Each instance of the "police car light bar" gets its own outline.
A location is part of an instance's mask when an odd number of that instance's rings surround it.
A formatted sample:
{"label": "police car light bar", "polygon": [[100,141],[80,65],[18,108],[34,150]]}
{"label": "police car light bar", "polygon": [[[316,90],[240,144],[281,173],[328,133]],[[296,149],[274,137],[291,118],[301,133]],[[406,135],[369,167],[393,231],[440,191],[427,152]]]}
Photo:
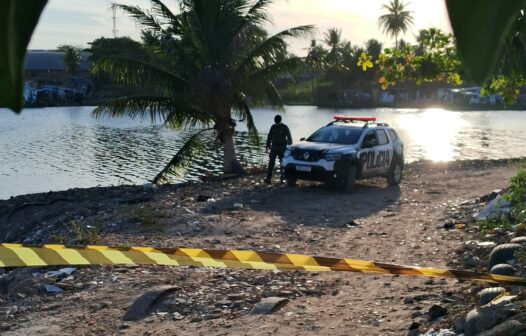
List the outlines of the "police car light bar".
{"label": "police car light bar", "polygon": [[352,121],[350,122],[356,121],[371,122],[375,122],[377,118],[373,117],[354,117],[348,116],[336,115],[333,117],[335,121]]}

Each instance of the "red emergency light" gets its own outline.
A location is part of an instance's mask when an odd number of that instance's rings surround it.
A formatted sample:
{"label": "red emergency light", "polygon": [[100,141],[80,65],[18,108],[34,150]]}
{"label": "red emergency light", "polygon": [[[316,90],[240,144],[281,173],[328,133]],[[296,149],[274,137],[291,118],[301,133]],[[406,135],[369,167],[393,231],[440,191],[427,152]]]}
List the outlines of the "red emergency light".
{"label": "red emergency light", "polygon": [[375,122],[377,118],[373,117],[357,117],[338,115],[336,115],[333,117],[335,121],[348,121],[352,122],[354,121],[371,122]]}

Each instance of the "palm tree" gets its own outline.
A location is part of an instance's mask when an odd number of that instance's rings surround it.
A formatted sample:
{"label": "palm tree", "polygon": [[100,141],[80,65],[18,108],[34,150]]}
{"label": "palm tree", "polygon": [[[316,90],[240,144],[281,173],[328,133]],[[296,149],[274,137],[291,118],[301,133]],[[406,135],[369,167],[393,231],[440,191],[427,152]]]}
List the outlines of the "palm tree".
{"label": "palm tree", "polygon": [[170,174],[179,171],[175,169],[206,146],[206,137],[212,133],[223,148],[223,173],[244,173],[236,157],[233,137],[236,125],[233,116],[237,116],[247,124],[249,137],[258,144],[259,138],[249,106],[249,98],[257,99],[263,96],[274,106],[282,107],[281,98],[273,83],[281,75],[299,70],[307,66],[306,58],[292,56],[282,57],[289,38],[311,37],[312,26],[298,26],[268,37],[262,26],[270,21],[266,10],[274,0],[177,0],[179,11],[173,12],[160,0],[151,0],[151,10],[145,10],[137,6],[117,5],[132,17],[147,33],[142,36],[147,38],[147,43],[138,43],[133,47],[118,54],[105,56],[95,62],[95,72],[108,72],[118,83],[140,89],[137,95],[122,98],[99,107],[94,111],[95,115],[146,117],[163,120],[166,125],[178,128],[192,128],[194,132],[173,158],[154,180],[155,183],[166,182]]}
{"label": "palm tree", "polygon": [[390,0],[389,5],[383,5],[381,8],[387,11],[389,13],[380,16],[378,22],[379,27],[383,28],[383,33],[387,35],[395,38],[395,47],[398,48],[398,36],[401,31],[404,35],[406,33],[410,26],[414,24],[413,20],[412,11],[406,10],[406,6],[410,3],[405,4],[399,0]]}
{"label": "palm tree", "polygon": [[62,45],[57,48],[60,51],[64,52],[64,64],[66,72],[71,75],[74,76],[77,72],[80,67],[80,53],[79,48],[69,45]]}
{"label": "palm tree", "polygon": [[328,60],[331,62],[336,62],[340,59],[342,41],[341,34],[341,29],[331,28],[326,31],[324,35],[324,40],[325,44],[329,47]]}

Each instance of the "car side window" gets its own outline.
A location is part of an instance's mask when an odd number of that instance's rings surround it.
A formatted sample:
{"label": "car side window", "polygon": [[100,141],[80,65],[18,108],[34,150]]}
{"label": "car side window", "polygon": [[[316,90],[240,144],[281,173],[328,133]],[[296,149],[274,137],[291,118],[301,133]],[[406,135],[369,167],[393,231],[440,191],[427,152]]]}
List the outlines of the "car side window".
{"label": "car side window", "polygon": [[384,145],[389,143],[389,141],[387,137],[386,131],[381,129],[376,131],[377,133],[378,141],[379,145]]}
{"label": "car side window", "polygon": [[373,131],[369,131],[364,137],[361,147],[364,148],[372,148],[378,145],[378,144],[375,132]]}
{"label": "car side window", "polygon": [[389,129],[388,132],[391,139],[392,142],[393,140],[393,142],[397,140],[398,138],[398,137],[395,131],[391,129]]}

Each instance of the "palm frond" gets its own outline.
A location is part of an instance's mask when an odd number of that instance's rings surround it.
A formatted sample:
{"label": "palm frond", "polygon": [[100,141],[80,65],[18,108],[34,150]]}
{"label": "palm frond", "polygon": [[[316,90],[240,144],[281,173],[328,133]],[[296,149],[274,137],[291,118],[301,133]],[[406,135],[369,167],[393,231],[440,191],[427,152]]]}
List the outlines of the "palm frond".
{"label": "palm frond", "polygon": [[255,146],[260,147],[261,141],[258,131],[255,125],[251,111],[249,106],[244,95],[242,94],[238,97],[237,104],[235,111],[237,112],[238,116],[242,118],[242,120],[246,123],[248,132],[248,138],[250,143]]}
{"label": "palm frond", "polygon": [[258,58],[265,58],[272,54],[276,51],[287,46],[286,38],[307,38],[312,36],[314,26],[310,25],[296,27],[282,31],[268,38],[250,52],[244,58],[240,60],[239,64],[235,69],[241,71],[246,71],[246,68],[258,61]]}
{"label": "palm frond", "polygon": [[264,89],[265,94],[269,100],[271,106],[283,112],[285,111],[284,108],[283,102],[281,96],[278,91],[274,84],[270,81],[268,81]]}
{"label": "palm frond", "polygon": [[133,87],[144,87],[149,85],[153,87],[164,88],[169,87],[171,91],[175,88],[183,90],[188,88],[188,83],[178,75],[160,66],[161,62],[153,62],[127,56],[108,56],[100,59],[95,62],[92,67],[92,73],[96,74],[103,73],[110,75],[117,84]]}
{"label": "palm frond", "polygon": [[173,111],[173,107],[174,103],[172,99],[160,96],[134,96],[130,97],[126,97],[114,100],[99,106],[91,114],[96,118],[107,116],[108,117],[129,117],[133,119],[138,117],[143,120],[149,117],[152,122],[164,122],[169,114]]}
{"label": "palm frond", "polygon": [[307,58],[301,57],[291,57],[282,61],[271,64],[261,69],[259,69],[252,73],[248,77],[248,82],[255,81],[266,81],[279,79],[279,77],[283,75],[297,72],[303,70],[307,70],[310,68],[309,63]]}
{"label": "palm frond", "polygon": [[164,29],[161,22],[155,18],[155,16],[150,13],[146,10],[144,10],[138,6],[130,6],[122,4],[119,4],[116,6],[122,10],[130,16],[140,25],[144,28],[146,28],[155,32],[163,32]]}
{"label": "palm frond", "polygon": [[179,17],[179,16],[175,14],[160,0],[150,0],[152,9],[152,13],[156,14],[164,18],[168,21],[167,23],[178,26],[180,24]]}
{"label": "palm frond", "polygon": [[211,137],[206,138],[208,132],[209,134],[214,129],[204,129],[196,132],[189,136],[184,144],[169,162],[155,177],[151,183],[156,184],[168,183],[171,176],[181,176],[185,170],[193,161],[197,154],[206,150]]}
{"label": "palm frond", "polygon": [[258,0],[250,9],[245,16],[245,20],[253,25],[257,25],[265,22],[269,22],[270,18],[267,13],[266,9],[270,4],[274,2],[274,0]]}

